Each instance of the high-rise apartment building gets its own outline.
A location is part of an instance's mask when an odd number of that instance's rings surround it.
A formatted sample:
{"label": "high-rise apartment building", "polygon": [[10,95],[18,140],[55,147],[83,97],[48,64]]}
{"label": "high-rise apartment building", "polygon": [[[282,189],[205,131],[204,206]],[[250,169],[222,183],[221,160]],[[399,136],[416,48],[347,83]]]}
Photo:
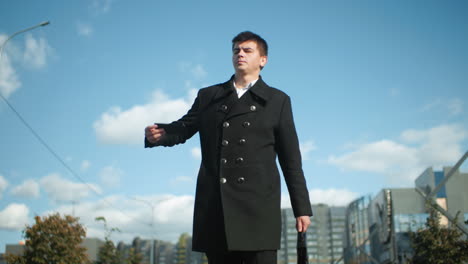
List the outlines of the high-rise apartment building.
{"label": "high-rise apartment building", "polygon": [[[98,256],[99,248],[104,245],[104,241],[100,239],[96,238],[84,238],[80,246],[84,248],[85,248],[85,252],[89,260],[93,263],[97,261],[98,260]],[[25,247],[24,243],[20,243],[22,244],[7,244],[5,249],[5,253],[10,254],[19,255],[23,255],[24,253]]]}
{"label": "high-rise apartment building", "polygon": [[[345,228],[345,207],[330,207],[324,204],[312,205],[314,215],[311,219],[311,224],[307,231],[307,246],[310,264],[343,263],[342,259],[343,253],[343,236]],[[297,240],[296,221],[293,212],[291,208],[282,209],[282,227],[281,248],[278,253],[278,264],[293,264],[297,263],[297,252],[296,247]]]}
{"label": "high-rise apartment building", "polygon": [[204,253],[196,252],[192,251],[192,238],[188,233],[183,233],[179,238],[178,242],[175,246],[174,259],[174,264],[207,264],[208,261]]}
{"label": "high-rise apartment building", "polygon": [[154,254],[155,264],[173,264],[174,254],[174,246],[172,243],[164,241],[159,240],[155,240],[154,245]]}
{"label": "high-rise apartment building", "polygon": [[117,249],[123,258],[123,259],[127,259],[129,257],[130,249],[133,249],[135,253],[142,255],[142,264],[174,264],[174,244],[165,241],[157,240],[153,240],[153,263],[150,263],[151,257],[151,240],[144,240],[137,237],[133,239],[132,244],[129,245],[122,242],[118,243]]}

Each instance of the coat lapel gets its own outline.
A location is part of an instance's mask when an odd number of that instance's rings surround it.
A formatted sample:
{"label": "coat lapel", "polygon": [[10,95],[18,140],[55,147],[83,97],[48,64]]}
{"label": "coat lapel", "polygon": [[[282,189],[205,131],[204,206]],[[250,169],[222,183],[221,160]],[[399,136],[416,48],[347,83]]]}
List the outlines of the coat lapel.
{"label": "coat lapel", "polygon": [[218,90],[214,97],[214,101],[220,101],[217,108],[216,123],[219,124],[223,121],[231,118],[235,116],[251,113],[254,113],[261,109],[269,99],[271,95],[270,87],[264,82],[260,76],[258,81],[250,88],[248,92],[239,99],[233,85],[233,76],[230,80],[222,84],[221,85],[221,89]]}
{"label": "coat lapel", "polygon": [[271,89],[263,80],[260,75],[259,79],[254,86],[249,89],[250,91],[251,92],[252,92],[254,100],[258,101],[260,102],[261,100],[263,104],[267,102],[271,97]]}
{"label": "coat lapel", "polygon": [[231,110],[232,106],[236,103],[237,99],[237,95],[234,90],[234,88],[232,84],[232,79],[227,82],[223,83],[218,91],[214,97],[214,101],[216,105],[216,124],[219,124],[225,120],[226,116]]}
{"label": "coat lapel", "polygon": [[240,98],[238,98],[236,93],[236,102],[232,105],[231,110],[227,113],[226,118],[226,119],[230,119],[236,116],[251,113],[258,111],[258,104],[253,100],[251,95],[249,91],[248,91]]}
{"label": "coat lapel", "polygon": [[237,103],[233,103],[231,110],[227,114],[226,119],[229,119],[235,116],[251,113],[256,113],[265,105],[266,101],[270,98],[270,94],[269,87],[263,81],[260,76],[258,81],[239,99],[237,99]]}

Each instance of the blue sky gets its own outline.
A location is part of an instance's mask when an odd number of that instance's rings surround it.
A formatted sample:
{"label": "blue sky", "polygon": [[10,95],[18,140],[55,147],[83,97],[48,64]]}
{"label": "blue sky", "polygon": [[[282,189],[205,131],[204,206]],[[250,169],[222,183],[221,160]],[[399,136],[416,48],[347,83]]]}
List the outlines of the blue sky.
{"label": "blue sky", "polygon": [[[296,124],[303,154],[303,165],[312,202],[343,205],[362,195],[374,195],[384,187],[409,187],[425,168],[452,165],[468,150],[468,122],[466,106],[468,97],[468,4],[464,1],[292,1],[149,1],[102,0],[37,2],[20,0],[0,2],[0,44],[11,34],[49,19],[51,24],[18,36],[9,42],[0,63],[0,91],[36,132],[74,172],[67,170],[34,136],[4,102],[0,100],[0,253],[6,243],[18,243],[24,225],[32,223],[34,215],[44,215],[56,211],[78,216],[87,229],[88,236],[103,237],[102,226],[93,220],[98,216],[106,216],[110,226],[123,230],[113,239],[128,241],[136,236],[174,241],[181,232],[191,232],[193,198],[197,171],[200,161],[197,135],[185,144],[172,148],[143,149],[143,127],[154,122],[168,122],[181,116],[191,104],[197,89],[227,80],[233,72],[230,60],[231,39],[240,31],[251,30],[263,36],[270,45],[269,61],[261,75],[268,84],[291,95]],[[284,206],[288,206],[287,192],[284,187]]]}

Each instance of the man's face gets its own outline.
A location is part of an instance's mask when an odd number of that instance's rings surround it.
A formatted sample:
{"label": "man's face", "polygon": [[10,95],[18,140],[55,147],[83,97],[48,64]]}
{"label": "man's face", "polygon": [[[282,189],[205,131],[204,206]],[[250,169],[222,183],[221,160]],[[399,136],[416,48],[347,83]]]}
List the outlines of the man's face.
{"label": "man's face", "polygon": [[259,73],[262,67],[266,65],[267,61],[267,56],[260,55],[260,51],[255,41],[249,41],[251,40],[243,42],[237,43],[236,42],[233,48],[233,53],[232,60],[235,71],[246,74],[252,74]]}

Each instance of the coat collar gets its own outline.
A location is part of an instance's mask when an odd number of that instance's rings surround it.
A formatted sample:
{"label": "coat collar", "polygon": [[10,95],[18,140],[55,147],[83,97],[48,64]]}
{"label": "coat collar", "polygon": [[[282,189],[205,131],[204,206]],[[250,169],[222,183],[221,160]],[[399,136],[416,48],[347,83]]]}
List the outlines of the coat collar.
{"label": "coat collar", "polygon": [[[271,92],[270,88],[263,80],[261,76],[260,75],[258,81],[248,90],[251,92],[256,96],[260,98],[265,101],[269,100],[271,96]],[[230,78],[230,80],[226,82],[221,84],[221,89],[219,89],[214,97],[215,100],[229,95],[230,93],[235,92],[235,89],[233,85],[234,75]]]}

